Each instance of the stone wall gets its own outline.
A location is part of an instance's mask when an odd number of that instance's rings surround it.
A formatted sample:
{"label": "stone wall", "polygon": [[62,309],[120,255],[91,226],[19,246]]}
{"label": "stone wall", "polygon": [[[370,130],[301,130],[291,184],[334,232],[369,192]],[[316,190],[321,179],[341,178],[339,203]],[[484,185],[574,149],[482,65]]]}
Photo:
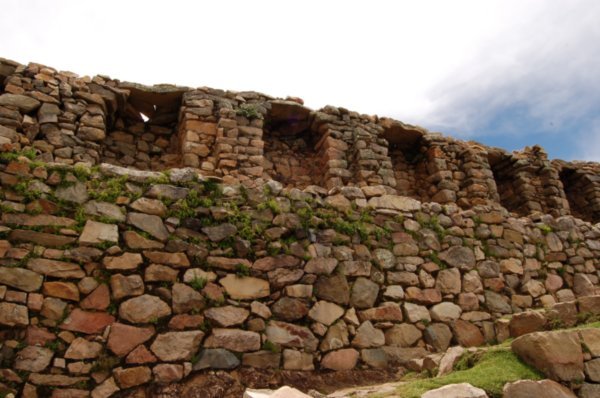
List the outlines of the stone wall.
{"label": "stone wall", "polygon": [[94,168],[32,161],[23,154],[7,152],[0,156],[0,181],[2,185],[0,259],[0,391],[20,391],[25,397],[74,394],[104,397],[139,386],[174,382],[198,371],[247,367],[299,370],[334,370],[403,366],[452,345],[475,346],[505,339],[510,328],[505,317],[535,308],[548,308],[599,293],[600,228],[571,217],[512,218],[507,211],[480,205],[466,211],[454,204],[422,203],[406,197],[387,194],[383,186],[341,187],[330,194],[311,185],[303,190],[287,188],[272,180],[257,188],[223,184],[213,177],[201,177],[196,169],[171,169],[168,173],[140,171],[104,164]]}
{"label": "stone wall", "polygon": [[92,166],[103,162],[145,170],[164,170],[182,166],[198,168],[205,175],[217,176],[232,184],[241,183],[248,187],[258,186],[272,178],[289,187],[303,188],[313,185],[328,189],[350,186],[384,187],[387,193],[409,196],[424,202],[455,203],[465,210],[477,205],[499,205],[520,216],[536,213],[558,216],[572,214],[591,222],[600,221],[600,194],[599,169],[596,164],[558,161],[549,161],[543,149],[535,147],[512,153],[471,142],[460,141],[388,118],[358,114],[343,108],[329,106],[317,111],[309,110],[299,98],[276,99],[256,92],[232,92],[203,87],[196,89],[166,85],[147,86],[115,80],[105,76],[83,77],[36,64],[23,65],[7,60],[0,60],[0,117],[1,137],[6,150],[35,149],[37,160],[67,164],[85,163]]}
{"label": "stone wall", "polygon": [[600,165],[549,159],[539,146],[512,153],[442,136],[387,118],[365,115],[331,106],[313,112],[297,98],[276,99],[263,94],[164,85],[149,87],[99,76],[89,78],[35,64],[23,65],[0,59],[0,392],[16,391],[25,396],[109,396],[138,386],[176,382],[193,372],[244,367],[321,371],[405,366],[454,344],[474,347],[506,338],[507,316],[541,308],[559,311],[568,302],[599,293],[600,245],[600,213]]}

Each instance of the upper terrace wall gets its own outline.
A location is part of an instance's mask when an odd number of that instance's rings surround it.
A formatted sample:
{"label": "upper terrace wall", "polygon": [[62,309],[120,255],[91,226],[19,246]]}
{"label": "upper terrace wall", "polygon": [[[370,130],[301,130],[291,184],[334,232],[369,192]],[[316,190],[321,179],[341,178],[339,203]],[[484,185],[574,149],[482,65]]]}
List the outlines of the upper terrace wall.
{"label": "upper terrace wall", "polygon": [[373,190],[404,195],[426,202],[455,203],[465,209],[484,204],[501,205],[519,215],[542,213],[558,216],[571,214],[596,223],[600,218],[600,190],[598,186],[598,167],[576,163],[550,162],[542,148],[536,147],[512,153],[474,143],[456,140],[390,119],[365,115],[331,106],[316,111],[306,108],[298,98],[276,99],[256,92],[234,92],[203,88],[194,89],[164,85],[150,87],[116,80],[103,76],[81,77],[36,64],[22,65],[3,59],[0,63],[0,124],[3,128],[3,143],[11,147],[36,149],[38,160],[70,164],[81,162],[93,165],[104,162],[145,170],[163,170],[180,166],[196,167],[205,174],[220,177],[229,183],[240,182],[250,188],[268,179],[275,179],[290,187],[302,188],[313,185],[329,190],[346,186],[370,186]]}

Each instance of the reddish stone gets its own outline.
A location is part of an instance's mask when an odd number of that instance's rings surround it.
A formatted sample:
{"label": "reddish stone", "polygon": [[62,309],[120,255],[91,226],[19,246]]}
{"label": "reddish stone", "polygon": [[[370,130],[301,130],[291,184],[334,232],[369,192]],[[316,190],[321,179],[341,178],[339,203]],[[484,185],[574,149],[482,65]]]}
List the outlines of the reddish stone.
{"label": "reddish stone", "polygon": [[351,348],[347,348],[336,351],[330,352],[325,355],[321,361],[321,367],[323,368],[335,370],[349,370],[353,369],[356,365],[360,353],[356,350]]}
{"label": "reddish stone", "polygon": [[28,326],[27,328],[25,341],[27,345],[34,346],[34,345],[45,346],[47,342],[55,340],[56,338],[55,334],[51,333],[47,329],[35,326]]}
{"label": "reddish stone", "polygon": [[144,345],[140,345],[127,355],[125,363],[129,364],[136,364],[153,363],[157,361],[157,359]]}
{"label": "reddish stone", "polygon": [[78,309],[74,309],[60,326],[61,329],[89,334],[101,334],[105,327],[115,322],[115,318],[110,314],[103,312],[88,312]]}
{"label": "reddish stone", "polygon": [[477,326],[467,321],[461,320],[457,320],[452,323],[452,327],[454,335],[457,341],[461,346],[466,347],[480,346],[484,344],[485,340],[483,335]]}
{"label": "reddish stone", "polygon": [[224,301],[223,288],[218,285],[214,283],[207,283],[205,287],[203,288],[202,292],[207,299],[213,301],[217,302],[221,302]]}
{"label": "reddish stone", "polygon": [[504,288],[504,280],[501,278],[488,278],[483,280],[485,288],[491,290],[495,292],[501,292]]}
{"label": "reddish stone", "polygon": [[125,368],[120,368],[114,369],[113,374],[114,378],[118,385],[122,388],[129,388],[146,383],[150,381],[152,377],[150,368],[143,366],[137,366],[139,367]]}
{"label": "reddish stone", "polygon": [[509,326],[510,332],[511,337],[518,337],[525,334],[543,330],[545,326],[547,321],[543,314],[539,312],[535,311],[528,311],[516,314],[511,318]]}
{"label": "reddish stone", "polygon": [[80,302],[80,307],[84,309],[90,309],[104,311],[110,304],[110,293],[108,285],[104,284],[101,284]]}
{"label": "reddish stone", "polygon": [[173,330],[196,329],[200,327],[204,322],[204,317],[201,315],[197,315],[179,314],[181,315],[176,315],[172,317],[168,325],[169,328]]}
{"label": "reddish stone", "polygon": [[72,283],[68,282],[54,281],[56,282],[46,282],[43,284],[42,293],[47,296],[55,297],[73,301],[79,301],[79,291],[76,285]]}
{"label": "reddish stone", "polygon": [[398,304],[394,303],[387,303],[378,307],[372,308],[359,312],[359,317],[361,321],[365,321],[369,320],[374,321],[384,321],[401,322],[403,319],[402,309]]}
{"label": "reddish stone", "polygon": [[411,286],[406,289],[405,294],[405,300],[407,301],[425,305],[430,305],[442,302],[441,292],[437,289],[420,289],[416,287]]}
{"label": "reddish stone", "polygon": [[111,327],[110,333],[108,338],[107,347],[114,353],[119,356],[123,356],[127,354],[137,346],[149,340],[154,334],[153,328],[146,328],[136,327],[119,323],[114,323]]}

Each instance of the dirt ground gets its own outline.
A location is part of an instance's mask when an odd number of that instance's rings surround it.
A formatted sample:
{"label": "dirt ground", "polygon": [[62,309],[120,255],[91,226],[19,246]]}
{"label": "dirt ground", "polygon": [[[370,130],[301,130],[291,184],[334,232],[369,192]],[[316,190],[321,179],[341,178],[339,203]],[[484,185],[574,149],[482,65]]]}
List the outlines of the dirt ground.
{"label": "dirt ground", "polygon": [[331,372],[311,372],[243,368],[229,372],[221,371],[210,371],[196,374],[181,382],[165,386],[150,386],[119,394],[120,398],[241,398],[246,388],[259,388],[276,389],[284,385],[296,388],[306,393],[312,390],[324,394],[329,394],[338,390],[351,387],[385,383],[398,380],[403,373],[403,369],[383,369],[375,370],[371,369]]}

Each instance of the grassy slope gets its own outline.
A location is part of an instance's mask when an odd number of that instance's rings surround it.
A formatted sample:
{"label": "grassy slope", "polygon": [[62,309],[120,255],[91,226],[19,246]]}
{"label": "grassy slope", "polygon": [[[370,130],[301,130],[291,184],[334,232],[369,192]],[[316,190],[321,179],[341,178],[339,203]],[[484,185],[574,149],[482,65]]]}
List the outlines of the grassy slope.
{"label": "grassy slope", "polygon": [[[533,380],[544,379],[543,375],[520,360],[510,349],[510,340],[479,354],[479,358],[462,358],[457,365],[457,369],[466,368],[467,362],[473,361],[474,365],[467,369],[455,371],[442,377],[409,380],[398,388],[394,394],[403,398],[419,398],[424,392],[450,384],[467,382],[486,391],[491,398],[502,397],[502,388],[506,383],[523,379],[529,379]],[[600,322],[593,323],[579,326],[573,329],[592,328],[600,328]]]}

